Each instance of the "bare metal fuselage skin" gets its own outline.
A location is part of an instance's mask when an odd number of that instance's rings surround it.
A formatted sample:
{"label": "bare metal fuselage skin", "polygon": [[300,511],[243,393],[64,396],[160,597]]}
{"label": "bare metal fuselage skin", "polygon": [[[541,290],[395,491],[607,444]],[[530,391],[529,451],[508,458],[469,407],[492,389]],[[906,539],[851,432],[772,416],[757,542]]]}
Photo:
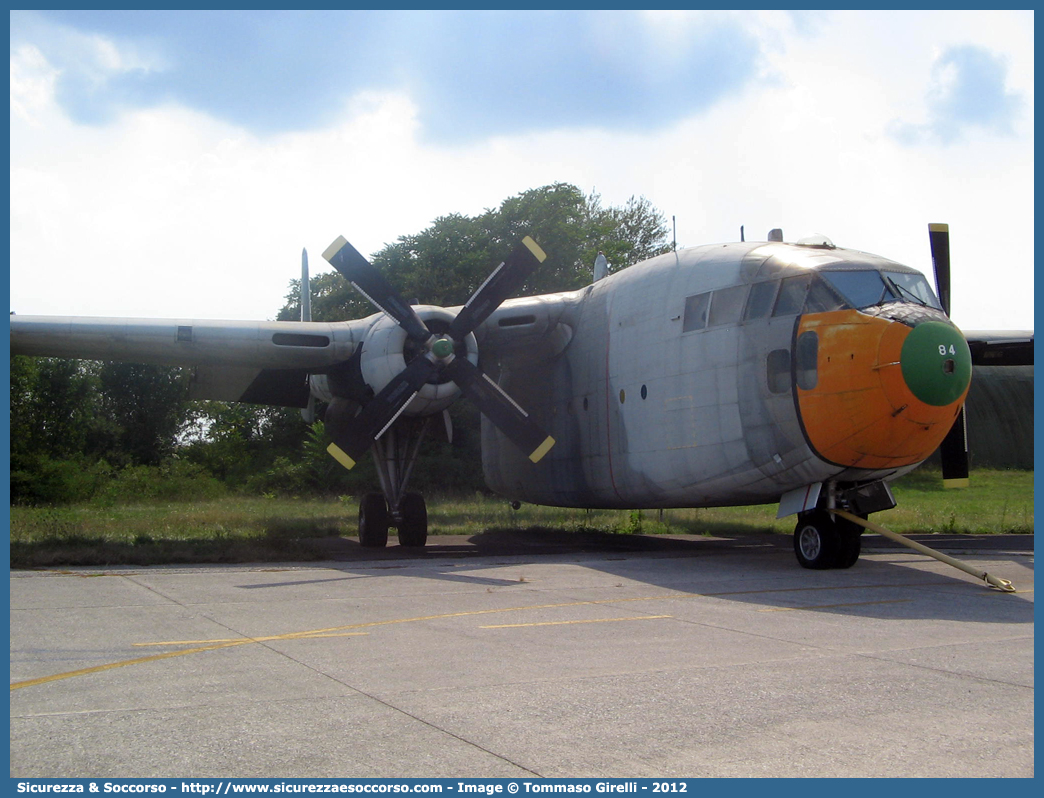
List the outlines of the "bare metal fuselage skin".
{"label": "bare metal fuselage skin", "polygon": [[[896,476],[918,465],[939,445],[961,402],[939,407],[920,406],[896,379],[900,357],[891,353],[912,328],[908,323],[850,309],[816,313],[796,312],[732,320],[687,330],[694,299],[708,293],[748,303],[752,286],[855,260],[862,269],[903,266],[864,253],[781,244],[747,243],[700,247],[667,254],[622,271],[548,305],[546,316],[531,299],[505,303],[487,326],[489,338],[496,340],[497,323],[515,328],[530,318],[546,339],[557,324],[560,354],[549,358],[534,341],[535,356],[517,343],[501,357],[501,385],[546,428],[557,445],[534,467],[483,418],[482,442],[485,477],[491,488],[507,497],[539,504],[596,508],[648,508],[722,506],[774,502],[789,490],[819,482],[858,483]],[[795,344],[806,328],[814,328],[819,350],[812,355],[814,372],[802,372]],[[916,315],[949,325],[943,315],[918,306]]]}

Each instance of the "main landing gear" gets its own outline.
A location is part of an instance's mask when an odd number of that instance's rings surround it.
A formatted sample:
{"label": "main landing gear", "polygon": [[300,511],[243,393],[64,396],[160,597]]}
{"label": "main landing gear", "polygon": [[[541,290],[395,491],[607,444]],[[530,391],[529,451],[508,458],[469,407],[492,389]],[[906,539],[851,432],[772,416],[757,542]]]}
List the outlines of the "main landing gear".
{"label": "main landing gear", "polygon": [[831,514],[827,510],[817,509],[799,515],[799,519],[794,532],[794,550],[800,566],[811,569],[850,568],[857,562],[861,551],[861,535],[864,527]]}
{"label": "main landing gear", "polygon": [[375,442],[372,450],[382,491],[364,495],[360,501],[359,522],[359,544],[367,548],[382,548],[387,546],[389,527],[397,527],[399,546],[420,548],[425,546],[428,532],[426,505],[423,495],[405,489],[427,425],[427,418],[420,419],[402,418]]}
{"label": "main landing gear", "polygon": [[371,548],[383,548],[388,544],[389,526],[397,526],[399,546],[424,548],[427,537],[427,517],[425,500],[421,494],[412,492],[402,495],[397,516],[389,508],[384,496],[380,493],[371,493],[364,495],[360,503],[359,524],[359,542],[362,547]]}

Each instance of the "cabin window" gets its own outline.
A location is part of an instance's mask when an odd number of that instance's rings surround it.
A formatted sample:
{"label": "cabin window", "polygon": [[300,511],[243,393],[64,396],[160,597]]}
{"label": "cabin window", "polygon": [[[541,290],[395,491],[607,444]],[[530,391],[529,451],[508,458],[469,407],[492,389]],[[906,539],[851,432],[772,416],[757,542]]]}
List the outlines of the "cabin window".
{"label": "cabin window", "polygon": [[744,320],[751,320],[765,318],[771,314],[773,304],[779,284],[778,280],[753,284],[751,288],[744,314]]}
{"label": "cabin window", "polygon": [[786,393],[790,388],[790,352],[786,349],[778,349],[770,352],[767,359],[767,374],[769,390],[775,394]]}
{"label": "cabin window", "polygon": [[713,326],[735,324],[739,322],[741,317],[748,287],[744,285],[740,285],[713,292],[708,325]]}
{"label": "cabin window", "polygon": [[689,297],[685,301],[685,307],[683,319],[683,333],[703,329],[707,326],[708,313],[710,297],[710,292]]}
{"label": "cabin window", "polygon": [[796,345],[796,380],[799,388],[806,390],[812,390],[816,387],[818,379],[818,334],[813,331],[806,331],[799,336]]}

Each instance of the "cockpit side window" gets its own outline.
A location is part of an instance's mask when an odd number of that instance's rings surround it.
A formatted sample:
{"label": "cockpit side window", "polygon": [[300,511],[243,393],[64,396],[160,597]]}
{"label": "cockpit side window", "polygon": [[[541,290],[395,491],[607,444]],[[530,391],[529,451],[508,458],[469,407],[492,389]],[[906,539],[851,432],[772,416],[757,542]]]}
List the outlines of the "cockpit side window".
{"label": "cockpit side window", "polygon": [[859,271],[824,271],[819,273],[833,285],[857,308],[869,307],[882,304],[896,299],[894,294],[884,281],[879,272],[871,270]]}
{"label": "cockpit side window", "polygon": [[771,313],[777,290],[779,286],[779,281],[768,281],[770,282],[755,283],[752,287],[747,302],[743,317],[745,321],[764,318],[768,317]]}
{"label": "cockpit side window", "polygon": [[804,313],[814,313],[834,311],[846,307],[846,303],[839,294],[818,277],[814,275],[810,284],[804,307]]}
{"label": "cockpit side window", "polygon": [[799,314],[804,306],[805,298],[811,278],[811,274],[802,274],[783,279],[773,312],[773,316],[786,316]]}

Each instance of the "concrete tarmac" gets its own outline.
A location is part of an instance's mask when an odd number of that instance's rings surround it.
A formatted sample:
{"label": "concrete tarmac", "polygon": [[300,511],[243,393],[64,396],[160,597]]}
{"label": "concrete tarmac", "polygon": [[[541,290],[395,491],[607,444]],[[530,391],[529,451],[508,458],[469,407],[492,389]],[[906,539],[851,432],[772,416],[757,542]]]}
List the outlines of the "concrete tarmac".
{"label": "concrete tarmac", "polygon": [[306,565],[89,568],[11,573],[11,777],[726,777],[843,776],[1033,777],[1033,557],[1031,536],[926,540],[996,576],[1012,580],[1019,592],[1007,595],[947,566],[868,534],[862,559],[851,570],[814,572],[798,568],[787,538],[618,538],[614,541],[548,533],[526,541],[434,538],[426,551],[365,551],[349,540],[334,543],[329,561]]}

